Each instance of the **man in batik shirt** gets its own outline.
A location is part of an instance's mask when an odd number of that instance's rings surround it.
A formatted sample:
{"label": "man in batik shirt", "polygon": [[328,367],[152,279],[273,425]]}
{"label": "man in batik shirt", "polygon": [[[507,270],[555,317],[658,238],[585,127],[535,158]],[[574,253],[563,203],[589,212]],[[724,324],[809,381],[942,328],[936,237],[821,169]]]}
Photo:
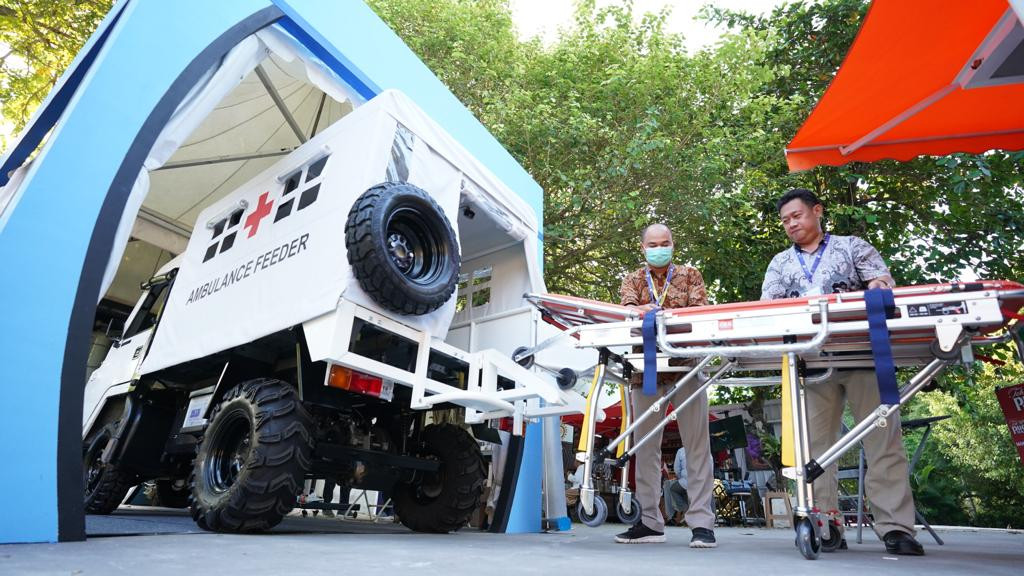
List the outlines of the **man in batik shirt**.
{"label": "man in batik shirt", "polygon": [[[707,297],[704,282],[699,271],[692,267],[673,263],[673,243],[671,231],[664,224],[653,224],[645,229],[641,238],[641,247],[647,264],[623,278],[620,290],[621,304],[646,312],[658,307],[671,308],[707,305]],[[713,530],[715,516],[712,510],[713,473],[708,424],[708,400],[706,392],[702,392],[682,410],[677,421],[682,443],[687,448],[686,471],[689,506],[685,514],[685,520],[692,532],[690,548],[713,548],[717,546]],[[614,538],[618,543],[652,543],[665,541],[664,529],[665,521],[659,505],[662,489],[661,475],[662,463],[661,444],[662,432],[658,433],[636,451],[635,458],[636,499],[643,513],[637,524]],[[633,378],[632,405],[634,417],[639,418],[685,374],[676,372],[658,374],[656,395],[645,395],[642,391],[642,374]],[[698,376],[682,388],[673,399],[678,403],[691,394],[703,383]],[[634,439],[640,439],[653,429],[659,418],[651,417],[634,431]]]}
{"label": "man in batik shirt", "polygon": [[[761,300],[809,296],[876,288],[891,289],[895,283],[878,250],[857,236],[840,236],[824,233],[821,223],[824,207],[818,198],[808,189],[794,189],[786,193],[776,204],[787,235],[793,244],[773,258],[765,274]],[[875,529],[890,554],[923,555],[923,548],[914,537],[915,510],[909,483],[907,458],[901,435],[900,415],[898,409],[888,417],[888,426],[874,429],[863,441],[867,461],[866,492],[871,503]],[[880,405],[880,396],[874,370],[840,368],[826,381],[806,386],[806,395],[812,457],[816,458],[838,440],[844,405],[848,401],[856,421],[861,421]],[[838,513],[837,465],[832,465],[814,483],[814,493],[817,506],[826,512]],[[845,548],[845,538],[838,546],[825,547],[828,551]],[[826,529],[821,536],[830,537]],[[843,523],[839,521],[840,535]]]}

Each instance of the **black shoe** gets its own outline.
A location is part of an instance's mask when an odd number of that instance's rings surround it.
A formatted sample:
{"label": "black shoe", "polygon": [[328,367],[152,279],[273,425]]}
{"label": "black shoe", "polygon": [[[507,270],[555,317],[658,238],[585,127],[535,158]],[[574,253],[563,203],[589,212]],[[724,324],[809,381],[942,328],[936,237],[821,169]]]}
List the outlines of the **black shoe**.
{"label": "black shoe", "polygon": [[885,534],[883,538],[886,550],[889,554],[904,555],[910,555],[921,556],[925,554],[922,545],[911,535],[905,532],[898,530],[894,530]]}
{"label": "black shoe", "polygon": [[662,543],[666,541],[664,533],[653,530],[638,522],[625,532],[616,535],[615,542],[620,543],[632,544],[647,543]]}
{"label": "black shoe", "polygon": [[711,529],[697,527],[692,529],[692,537],[689,546],[691,548],[713,548],[717,547],[717,544],[714,533]]}

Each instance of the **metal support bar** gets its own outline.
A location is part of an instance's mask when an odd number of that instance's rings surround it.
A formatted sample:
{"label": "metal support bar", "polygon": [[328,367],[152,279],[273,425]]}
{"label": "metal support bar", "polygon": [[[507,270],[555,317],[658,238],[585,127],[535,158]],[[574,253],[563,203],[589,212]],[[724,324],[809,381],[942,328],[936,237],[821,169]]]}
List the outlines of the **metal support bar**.
{"label": "metal support bar", "polygon": [[274,86],[261,64],[256,66],[255,72],[275,104],[281,112],[289,126],[298,139],[300,143],[305,143],[308,139]]}
{"label": "metal support bar", "polygon": [[607,350],[602,349],[598,366],[595,371],[594,382],[588,398],[588,412],[590,416],[587,420],[587,428],[584,432],[588,439],[588,448],[584,460],[584,472],[580,492],[580,497],[582,505],[587,514],[593,514],[595,493],[592,476],[593,470],[594,451],[593,440],[596,429],[596,418],[599,400],[604,382],[604,377],[608,360]]}
{"label": "metal support bar", "polygon": [[[632,512],[633,500],[633,494],[629,487],[630,467],[628,458],[622,467],[621,478],[621,489],[619,495],[619,502],[623,511],[629,514]],[[622,389],[623,404],[622,413],[625,422],[630,423],[633,417],[632,395],[634,392],[627,382]],[[629,453],[630,447],[630,440],[628,437],[624,442],[624,451]]]}
{"label": "metal support bar", "polygon": [[801,433],[801,429],[806,427],[806,420],[801,410],[799,376],[797,368],[797,358],[795,353],[791,352],[787,356],[787,371],[789,390],[791,416],[793,420],[793,436],[795,481],[797,496],[797,506],[794,511],[797,516],[807,517],[811,511],[812,502],[810,501],[808,491],[809,485],[803,478],[806,459],[805,447]]}
{"label": "metal support bar", "polygon": [[786,353],[803,353],[820,348],[824,343],[829,334],[828,301],[823,299],[819,302],[820,314],[820,325],[818,333],[810,340],[802,343],[761,344],[730,346],[679,347],[671,343],[668,339],[667,328],[663,311],[657,312],[657,338],[658,344],[662,351],[672,356],[681,357],[700,357],[710,355],[733,357],[758,357],[775,356]]}
{"label": "metal support bar", "polygon": [[825,469],[836,461],[853,445],[860,441],[877,426],[881,426],[888,416],[908,400],[929,382],[940,370],[946,366],[947,361],[940,359],[935,359],[916,374],[901,391],[899,404],[887,405],[880,405],[873,413],[857,424],[837,442],[816,459],[818,467]]}
{"label": "metal support bar", "polygon": [[[801,383],[797,379],[799,392],[798,396],[800,421],[799,434],[804,463],[812,458],[811,452],[809,434],[808,417],[806,401],[806,388],[805,383]],[[806,504],[809,514],[813,515],[816,511],[813,487],[812,483],[808,482],[805,484]],[[799,376],[796,353],[789,353],[791,365],[791,373],[796,372]],[[812,526],[816,532],[816,537],[820,537],[818,531],[821,526],[812,515]]]}
{"label": "metal support bar", "polygon": [[687,383],[700,374],[700,370],[705,367],[717,357],[713,356],[708,356],[703,359],[688,373],[676,382],[672,390],[665,394],[660,400],[656,402],[643,414],[636,421],[631,421],[628,427],[606,447],[606,451],[610,452],[632,435],[633,431],[642,423],[649,419],[652,415],[661,413],[662,407],[662,402],[668,402]]}
{"label": "metal support bar", "polygon": [[[719,381],[717,385],[728,386],[745,386],[750,387],[779,385],[782,381],[781,377],[768,376],[770,377],[726,378]],[[822,374],[803,379],[805,384],[814,384],[826,381],[831,378],[834,372],[834,368],[829,368]],[[701,376],[706,378],[710,376],[708,373],[702,371]]]}
{"label": "metal support bar", "polygon": [[327,96],[325,92],[321,94],[320,101],[318,105],[310,135],[309,137],[312,138],[315,136],[317,131]]}
{"label": "metal support bar", "polygon": [[637,450],[645,444],[657,433],[661,431],[667,426],[669,422],[674,421],[678,418],[678,414],[695,398],[729,371],[735,366],[735,361],[729,361],[725,362],[721,367],[711,378],[707,380],[696,390],[678,405],[649,432],[642,438],[634,443],[628,452],[625,453],[619,461],[622,462],[627,460],[635,454]]}
{"label": "metal support bar", "polygon": [[295,147],[291,147],[280,150],[216,156],[191,160],[186,160],[175,162],[169,162],[153,171],[158,171],[224,163],[246,161],[256,159],[283,156],[288,154],[295,150]]}
{"label": "metal support bar", "polygon": [[572,337],[575,333],[579,331],[580,327],[576,326],[568,330],[559,333],[546,339],[535,346],[527,348],[512,356],[512,360],[518,363],[520,360],[534,355],[566,337]]}

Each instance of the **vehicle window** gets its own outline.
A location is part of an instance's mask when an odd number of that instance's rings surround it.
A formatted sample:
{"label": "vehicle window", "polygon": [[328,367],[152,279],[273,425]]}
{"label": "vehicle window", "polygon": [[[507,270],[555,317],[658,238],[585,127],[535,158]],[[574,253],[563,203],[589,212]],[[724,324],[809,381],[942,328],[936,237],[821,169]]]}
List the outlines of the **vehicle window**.
{"label": "vehicle window", "polygon": [[149,290],[142,305],[125,330],[123,338],[128,338],[148,329],[154,326],[157,322],[166,301],[166,296],[169,291],[168,288],[169,283],[166,283],[152,286]]}

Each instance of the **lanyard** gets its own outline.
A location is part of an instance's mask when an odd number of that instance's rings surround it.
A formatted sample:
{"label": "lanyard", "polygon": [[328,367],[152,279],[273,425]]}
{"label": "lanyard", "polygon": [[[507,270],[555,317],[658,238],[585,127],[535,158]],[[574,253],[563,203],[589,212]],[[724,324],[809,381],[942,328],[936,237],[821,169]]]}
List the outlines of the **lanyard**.
{"label": "lanyard", "polygon": [[820,263],[822,257],[827,247],[830,236],[830,234],[825,234],[811,268],[809,271],[808,269],[799,246],[793,246],[798,258],[804,273],[805,277],[809,283],[813,283],[813,277]]}
{"label": "lanyard", "polygon": [[670,264],[663,288],[663,291],[660,296],[654,285],[649,266],[645,270],[647,283],[653,302],[657,307],[661,307],[664,301],[668,291],[669,284],[672,278],[674,271],[674,265]]}

